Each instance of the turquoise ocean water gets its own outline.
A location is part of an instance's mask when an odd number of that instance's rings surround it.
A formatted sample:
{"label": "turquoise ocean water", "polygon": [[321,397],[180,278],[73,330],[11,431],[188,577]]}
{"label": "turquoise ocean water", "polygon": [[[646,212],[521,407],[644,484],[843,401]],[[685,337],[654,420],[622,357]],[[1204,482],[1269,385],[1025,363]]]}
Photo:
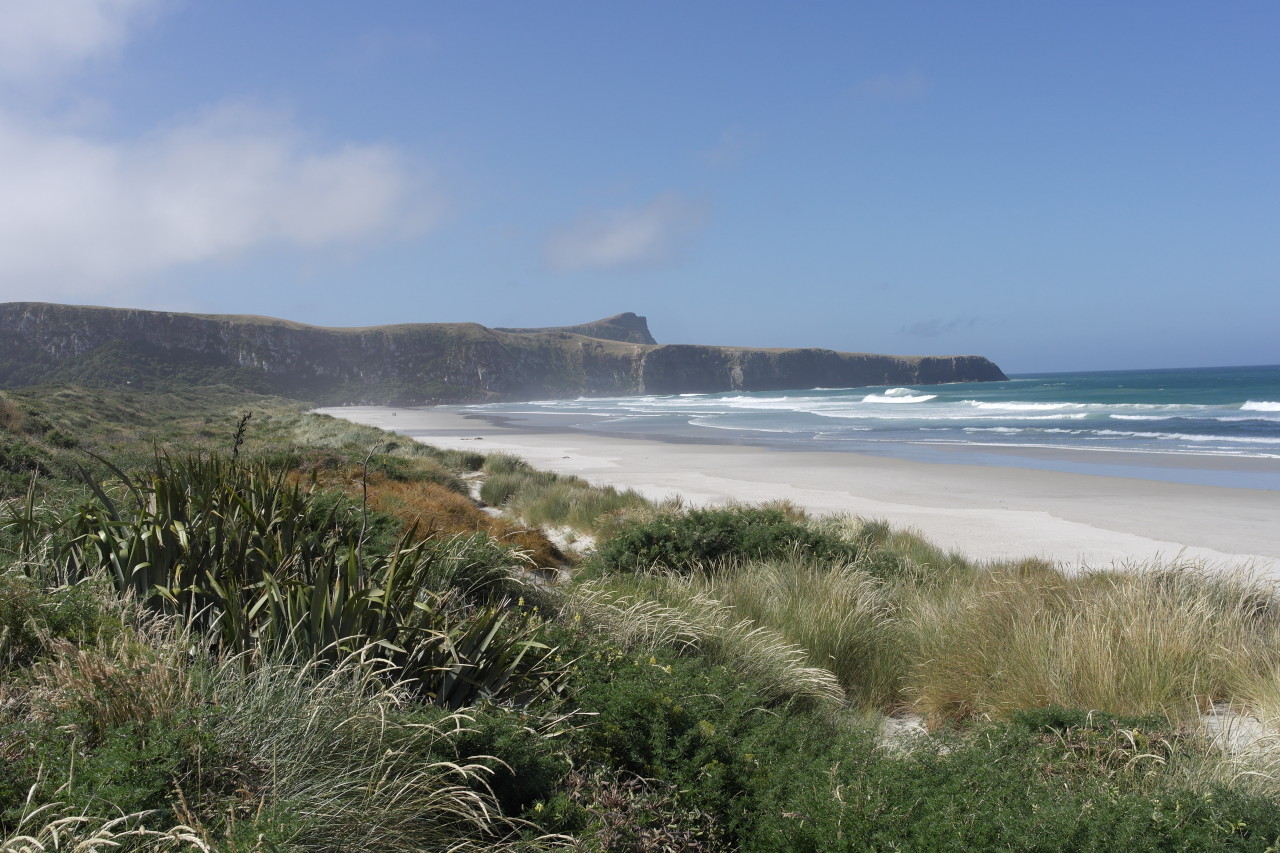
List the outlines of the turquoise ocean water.
{"label": "turquoise ocean water", "polygon": [[1018,375],[1005,382],[899,387],[874,387],[582,399],[461,407],[462,411],[504,418],[519,424],[670,440],[753,444],[788,450],[840,450],[930,461],[1007,465],[1250,488],[1280,489],[1280,366],[1266,366]]}

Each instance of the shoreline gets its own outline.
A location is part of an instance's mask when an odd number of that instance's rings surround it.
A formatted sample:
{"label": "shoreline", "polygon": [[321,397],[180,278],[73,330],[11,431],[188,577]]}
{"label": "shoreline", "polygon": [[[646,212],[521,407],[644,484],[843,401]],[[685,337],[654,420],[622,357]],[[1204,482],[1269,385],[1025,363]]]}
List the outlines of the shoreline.
{"label": "shoreline", "polygon": [[1203,562],[1215,568],[1246,568],[1280,578],[1280,492],[992,465],[911,460],[843,451],[775,450],[747,444],[611,436],[549,425],[531,426],[444,408],[348,407],[318,409],[320,413],[386,429],[438,447],[516,454],[539,468],[581,477],[593,483],[633,489],[654,500],[679,496],[694,505],[786,499],[814,514],[844,513],[879,519],[917,531],[941,547],[981,560],[1042,557],[1067,568],[1102,568],[1184,558]]}

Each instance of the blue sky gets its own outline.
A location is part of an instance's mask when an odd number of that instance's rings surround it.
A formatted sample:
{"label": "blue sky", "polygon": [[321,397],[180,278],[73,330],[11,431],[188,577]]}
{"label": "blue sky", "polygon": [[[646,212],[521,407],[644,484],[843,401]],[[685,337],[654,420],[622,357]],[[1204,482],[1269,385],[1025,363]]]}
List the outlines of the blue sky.
{"label": "blue sky", "polygon": [[625,310],[644,314],[659,341],[929,354],[982,353],[1010,372],[1278,363],[1280,352],[1280,4],[1265,2],[515,2],[159,0],[0,0],[0,298],[271,316],[331,326],[450,321],[529,326],[583,322]]}

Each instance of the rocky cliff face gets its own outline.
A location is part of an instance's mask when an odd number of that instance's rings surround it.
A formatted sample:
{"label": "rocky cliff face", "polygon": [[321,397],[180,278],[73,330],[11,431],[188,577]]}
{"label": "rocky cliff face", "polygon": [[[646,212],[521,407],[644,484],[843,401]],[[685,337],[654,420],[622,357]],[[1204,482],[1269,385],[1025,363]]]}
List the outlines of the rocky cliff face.
{"label": "rocky cliff face", "polygon": [[911,357],[845,353],[821,349],[770,350],[703,346],[669,345],[655,347],[643,355],[642,392],[654,394],[708,392],[729,390],[762,391],[820,387],[852,387],[876,385],[934,384],[958,381],[998,381],[1006,378],[996,365],[981,356]]}
{"label": "rocky cliff face", "polygon": [[[777,350],[653,344],[644,318],[628,313],[584,326],[503,331],[472,324],[412,324],[356,329],[321,328],[261,317],[186,314],[31,303],[0,304],[0,386],[12,387],[60,380],[92,385],[179,383],[222,383],[326,403],[409,404],[663,393],[680,393],[997,380],[1006,378],[996,365],[979,356],[907,357],[845,353],[817,349]],[[590,336],[587,331],[623,339]]]}

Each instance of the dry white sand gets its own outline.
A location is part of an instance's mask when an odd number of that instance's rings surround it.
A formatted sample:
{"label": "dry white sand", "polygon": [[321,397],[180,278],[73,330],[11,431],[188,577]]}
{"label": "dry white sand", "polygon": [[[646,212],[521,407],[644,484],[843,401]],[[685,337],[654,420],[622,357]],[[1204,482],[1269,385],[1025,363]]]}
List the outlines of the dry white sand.
{"label": "dry white sand", "polygon": [[1042,556],[1066,567],[1102,567],[1181,557],[1204,561],[1221,568],[1247,567],[1280,577],[1280,491],[1213,487],[986,465],[923,463],[842,452],[793,452],[731,445],[689,444],[497,425],[450,410],[345,407],[320,410],[337,417],[392,430],[439,447],[515,453],[541,469],[580,476],[594,483],[634,489],[654,499],[679,495],[695,505],[785,499],[816,513],[849,513],[916,529],[937,544],[978,559]]}

